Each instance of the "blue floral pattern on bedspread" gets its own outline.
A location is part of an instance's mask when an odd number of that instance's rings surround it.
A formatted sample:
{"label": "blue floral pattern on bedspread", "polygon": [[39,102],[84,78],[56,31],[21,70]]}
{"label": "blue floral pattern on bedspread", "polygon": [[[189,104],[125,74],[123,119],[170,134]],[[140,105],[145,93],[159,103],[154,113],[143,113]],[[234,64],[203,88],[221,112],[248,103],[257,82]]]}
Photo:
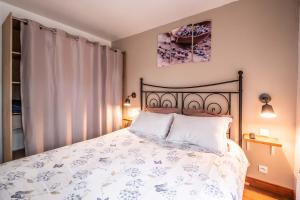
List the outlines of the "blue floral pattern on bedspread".
{"label": "blue floral pattern on bedspread", "polygon": [[176,145],[160,139],[146,138],[132,134],[126,128],[101,137],[86,141],[10,162],[0,165],[0,199],[27,200],[42,200],[46,199],[79,200],[83,199],[94,200],[169,200],[195,199],[212,200],[235,200],[242,199],[242,195],[248,162],[241,148],[232,141],[228,140],[228,152],[223,156],[219,156],[192,145]]}

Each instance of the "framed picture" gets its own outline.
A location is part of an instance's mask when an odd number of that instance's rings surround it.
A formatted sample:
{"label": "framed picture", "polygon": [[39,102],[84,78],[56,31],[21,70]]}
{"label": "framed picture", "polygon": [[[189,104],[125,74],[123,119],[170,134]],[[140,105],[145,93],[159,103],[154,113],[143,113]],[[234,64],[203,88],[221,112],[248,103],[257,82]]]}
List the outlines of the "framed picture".
{"label": "framed picture", "polygon": [[171,42],[170,33],[162,33],[164,34],[159,34],[158,39],[157,57],[158,65],[160,67],[166,66],[170,65],[171,55]]}
{"label": "framed picture", "polygon": [[158,35],[157,60],[158,67],[162,67],[167,66],[173,64],[177,64],[195,62],[206,62],[210,60],[211,54],[211,21],[205,21],[195,24],[191,24],[174,29],[170,32],[164,33]]}
{"label": "framed picture", "polygon": [[211,22],[209,21],[204,21],[206,22],[201,22],[193,25],[193,62],[205,62],[210,60],[211,54]]}
{"label": "framed picture", "polygon": [[193,31],[193,25],[191,24],[189,25],[180,27],[175,29],[171,31],[170,37],[171,45],[171,60],[170,64],[188,63],[192,61],[192,43],[193,37],[192,39]]}

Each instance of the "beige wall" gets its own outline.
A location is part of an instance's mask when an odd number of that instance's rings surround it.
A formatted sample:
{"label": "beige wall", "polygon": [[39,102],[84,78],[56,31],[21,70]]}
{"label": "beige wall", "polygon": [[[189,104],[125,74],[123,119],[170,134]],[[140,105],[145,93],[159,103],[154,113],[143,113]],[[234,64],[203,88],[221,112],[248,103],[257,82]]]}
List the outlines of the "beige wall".
{"label": "beige wall", "polygon": [[[298,0],[241,0],[234,3],[169,24],[162,26],[146,32],[113,42],[112,46],[126,51],[125,96],[134,91],[139,94],[139,78],[144,77],[145,81],[158,84],[177,85],[184,85],[223,80],[230,78],[235,78],[236,72],[241,69],[245,71],[244,88],[244,117],[243,122],[244,126],[243,131],[257,131],[261,128],[268,128],[271,132],[271,136],[279,138],[283,145],[283,149],[276,149],[275,155],[270,156],[269,147],[262,145],[252,145],[250,151],[246,152],[251,164],[247,175],[287,187],[294,188],[294,178],[293,174],[294,166],[296,90],[297,80]],[[175,65],[163,68],[156,68],[156,57],[157,37],[158,33],[166,32],[181,25],[202,21],[205,20],[212,20],[212,58],[210,62]],[[271,103],[278,115],[277,119],[268,120],[260,118],[259,113],[262,106],[257,97],[263,92],[270,93],[273,99]],[[266,164],[269,168],[269,173],[265,175],[258,173],[258,164]],[[134,102],[134,107],[139,106],[139,96]]]}
{"label": "beige wall", "polygon": [[[295,150],[295,174],[297,175],[296,178],[298,178],[298,182],[297,200],[300,200],[300,58],[299,54],[300,50],[300,42],[298,38],[298,74],[297,93],[297,102],[296,125],[296,131]],[[299,39],[300,37],[300,31],[298,37]],[[299,31],[300,29],[300,23],[299,26]],[[300,12],[300,8],[299,6],[299,10]],[[297,182],[296,183],[297,185]]]}

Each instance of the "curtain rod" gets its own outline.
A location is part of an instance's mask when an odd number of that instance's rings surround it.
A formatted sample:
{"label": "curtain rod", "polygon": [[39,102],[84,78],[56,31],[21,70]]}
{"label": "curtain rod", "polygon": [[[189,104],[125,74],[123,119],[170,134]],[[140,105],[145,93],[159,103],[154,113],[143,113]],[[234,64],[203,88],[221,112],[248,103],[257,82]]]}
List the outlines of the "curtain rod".
{"label": "curtain rod", "polygon": [[[15,17],[13,17],[13,19],[21,22],[25,24],[26,25],[27,25],[29,20],[28,19],[24,19]],[[55,28],[51,28],[44,26],[40,24],[40,28],[49,30],[50,31],[54,33],[55,35],[56,33],[57,32]],[[76,40],[80,39],[79,38],[79,36],[77,36],[70,34],[66,32],[66,36],[70,38],[72,38]],[[89,43],[97,43],[95,42],[89,41],[87,40]]]}
{"label": "curtain rod", "polygon": [[[40,28],[49,30],[50,31],[54,33],[56,33],[56,29],[55,28],[51,28],[44,26],[40,24]],[[13,19],[18,21],[22,22],[27,25],[28,24],[28,20],[27,19],[23,19],[15,17],[12,17]]]}
{"label": "curtain rod", "polygon": [[[12,16],[14,17],[11,17],[15,20],[16,20],[25,24],[26,25],[27,25],[29,20],[28,19],[24,19]],[[56,33],[56,29],[54,28],[47,27],[43,25],[40,24],[40,28],[48,30],[54,33],[55,35]],[[73,35],[66,32],[65,32],[67,37],[72,38],[76,40],[79,40],[79,36]],[[100,43],[96,41],[95,41],[86,40],[87,43],[93,44],[95,45]],[[117,50],[115,49],[112,50],[115,52],[117,52]],[[120,52],[123,54],[126,52]]]}

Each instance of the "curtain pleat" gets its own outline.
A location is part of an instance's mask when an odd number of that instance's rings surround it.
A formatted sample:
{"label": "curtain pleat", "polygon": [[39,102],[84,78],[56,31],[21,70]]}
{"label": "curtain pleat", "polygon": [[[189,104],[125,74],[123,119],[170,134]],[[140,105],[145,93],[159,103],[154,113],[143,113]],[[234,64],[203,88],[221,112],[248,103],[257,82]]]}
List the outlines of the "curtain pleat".
{"label": "curtain pleat", "polygon": [[45,29],[40,29],[40,25],[30,20],[27,25],[22,25],[21,30],[22,57],[21,62],[21,84],[22,106],[22,116],[25,139],[25,146],[26,154],[30,155],[99,136],[121,128],[122,120],[122,85],[123,63],[123,56],[121,52],[112,50],[108,47],[104,47],[97,44],[88,43],[84,38],[75,39],[67,36],[64,31],[57,30],[55,34]]}

